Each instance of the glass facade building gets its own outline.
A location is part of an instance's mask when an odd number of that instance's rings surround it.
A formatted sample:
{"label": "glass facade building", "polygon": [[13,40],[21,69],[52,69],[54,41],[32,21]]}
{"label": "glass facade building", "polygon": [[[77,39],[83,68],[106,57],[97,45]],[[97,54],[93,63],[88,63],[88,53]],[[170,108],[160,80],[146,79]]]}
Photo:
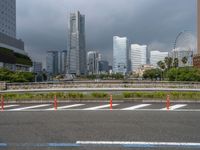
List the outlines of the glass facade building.
{"label": "glass facade building", "polygon": [[47,53],[46,64],[47,72],[51,75],[57,75],[58,73],[58,69],[59,59],[59,55],[58,51],[48,51]]}
{"label": "glass facade building", "polygon": [[127,73],[128,69],[128,48],[129,50],[128,45],[128,39],[126,37],[122,37],[114,36],[113,39],[113,72],[116,73],[121,73],[125,75]]}
{"label": "glass facade building", "polygon": [[0,32],[14,38],[16,38],[16,0],[0,0]]}
{"label": "glass facade building", "polygon": [[82,75],[86,74],[86,61],[85,38],[85,16],[80,14],[80,12],[75,12],[77,13],[71,13],[70,16],[68,32],[69,34],[68,47],[69,51],[68,56],[68,72],[69,74]]}

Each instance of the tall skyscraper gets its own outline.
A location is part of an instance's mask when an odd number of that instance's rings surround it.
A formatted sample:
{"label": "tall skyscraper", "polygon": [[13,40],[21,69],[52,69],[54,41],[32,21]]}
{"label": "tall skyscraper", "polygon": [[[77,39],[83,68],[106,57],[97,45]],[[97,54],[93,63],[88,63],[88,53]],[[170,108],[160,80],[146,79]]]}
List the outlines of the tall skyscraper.
{"label": "tall skyscraper", "polygon": [[11,37],[16,38],[16,0],[0,0],[0,32],[5,34]]}
{"label": "tall skyscraper", "polygon": [[[0,0],[0,59],[1,67],[6,68],[10,70],[17,71],[15,70],[25,71],[29,71],[31,66],[32,66],[32,62],[30,58],[27,55],[27,54],[24,49],[24,43],[21,39],[17,39],[16,36],[16,0]],[[20,60],[23,58],[23,61]],[[12,55],[12,59],[11,57]]]}
{"label": "tall skyscraper", "polygon": [[145,65],[147,62],[146,55],[147,57],[147,46],[145,45],[132,44],[131,46],[131,50],[130,54],[131,58],[131,71],[135,71],[140,67],[142,66],[140,65]]}
{"label": "tall skyscraper", "polygon": [[59,73],[64,74],[68,73],[67,72],[67,51],[63,50],[65,51],[61,51],[59,54]]}
{"label": "tall skyscraper", "polygon": [[167,52],[153,51],[151,51],[150,54],[150,64],[154,66],[154,67],[158,67],[157,63],[160,61],[163,61],[164,63],[165,57],[168,57],[169,53]]}
{"label": "tall skyscraper", "polygon": [[68,46],[69,50],[68,57],[68,73],[78,75],[82,75],[86,74],[86,53],[85,33],[85,16],[80,14],[79,10],[78,12],[70,14],[69,24],[68,31],[69,35]]}
{"label": "tall skyscraper", "polygon": [[197,17],[197,22],[198,22],[197,27],[198,29],[197,28],[198,34],[198,42],[197,40],[198,44],[197,49],[199,56],[200,54],[200,0],[197,0],[197,14],[198,12]]}
{"label": "tall skyscraper", "polygon": [[52,75],[57,75],[59,72],[59,52],[57,51],[48,51],[47,53],[46,64],[47,72]]}
{"label": "tall skyscraper", "polygon": [[113,39],[113,72],[116,73],[121,73],[125,75],[127,73],[128,69],[128,48],[129,50],[128,45],[128,39],[126,37],[122,37],[114,36]]}
{"label": "tall skyscraper", "polygon": [[101,54],[96,51],[89,51],[87,54],[87,66],[88,74],[99,74],[99,63],[101,60]]}
{"label": "tall skyscraper", "polygon": [[198,55],[194,56],[193,61],[193,65],[196,67],[200,68],[200,0],[197,0],[197,54]]}

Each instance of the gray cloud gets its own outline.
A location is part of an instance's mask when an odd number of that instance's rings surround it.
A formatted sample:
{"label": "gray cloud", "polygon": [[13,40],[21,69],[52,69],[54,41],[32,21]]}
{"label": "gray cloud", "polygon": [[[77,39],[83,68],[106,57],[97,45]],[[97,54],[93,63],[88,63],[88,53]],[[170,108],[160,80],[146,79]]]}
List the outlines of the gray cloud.
{"label": "gray cloud", "polygon": [[67,49],[67,26],[69,13],[75,11],[80,10],[81,13],[86,15],[86,26],[87,50],[98,50],[104,54],[105,59],[110,60],[112,59],[112,38],[114,35],[127,36],[132,43],[146,44],[150,46],[151,49],[160,49],[163,51],[169,51],[172,47],[174,41],[178,33],[184,30],[190,30],[193,35],[196,35],[196,0],[17,0],[17,19],[18,37],[23,39],[25,42],[27,51],[32,55],[34,59],[45,62],[45,54],[47,50],[63,50]]}

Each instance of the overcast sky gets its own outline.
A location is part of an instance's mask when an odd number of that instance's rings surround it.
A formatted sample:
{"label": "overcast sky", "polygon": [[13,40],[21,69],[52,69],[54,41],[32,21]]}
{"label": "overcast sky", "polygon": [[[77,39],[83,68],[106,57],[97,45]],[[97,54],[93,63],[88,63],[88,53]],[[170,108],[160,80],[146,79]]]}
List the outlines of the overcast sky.
{"label": "overcast sky", "polygon": [[46,55],[46,51],[51,50],[67,50],[67,28],[69,13],[79,10],[83,14],[86,16],[86,32],[87,50],[97,50],[102,53],[105,59],[111,62],[112,58],[112,37],[116,35],[121,36],[127,36],[131,43],[145,44],[149,46],[150,49],[155,50],[169,51],[173,46],[176,37],[182,30],[189,30],[196,37],[196,0],[17,0],[17,37],[24,40],[27,52],[37,61],[42,61],[45,65]]}

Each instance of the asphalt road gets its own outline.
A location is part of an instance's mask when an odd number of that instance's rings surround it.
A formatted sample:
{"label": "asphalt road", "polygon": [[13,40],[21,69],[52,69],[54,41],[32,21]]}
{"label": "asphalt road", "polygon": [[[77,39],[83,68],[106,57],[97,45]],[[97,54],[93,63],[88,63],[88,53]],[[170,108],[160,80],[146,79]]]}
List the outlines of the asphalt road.
{"label": "asphalt road", "polygon": [[[200,112],[187,112],[147,111],[96,111],[61,111],[53,112],[55,111],[33,112],[0,112],[0,149],[13,150],[17,149],[24,150],[22,149],[33,150],[55,150],[59,149],[80,150],[122,150],[126,149],[143,150],[182,150],[194,149],[190,147],[168,147],[166,146],[157,148],[146,145],[133,147],[125,147],[121,145],[77,145],[76,141],[128,141],[161,142],[200,143]],[[199,150],[199,147],[195,148]]]}

